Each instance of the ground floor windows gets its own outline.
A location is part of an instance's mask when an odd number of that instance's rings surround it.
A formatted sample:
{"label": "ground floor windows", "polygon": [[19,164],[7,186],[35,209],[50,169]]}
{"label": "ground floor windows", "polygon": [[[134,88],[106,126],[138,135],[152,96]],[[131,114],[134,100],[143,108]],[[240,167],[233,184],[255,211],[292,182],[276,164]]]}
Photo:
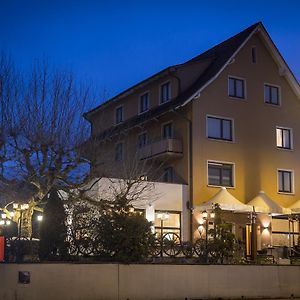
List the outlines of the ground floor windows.
{"label": "ground floor windows", "polygon": [[293,193],[293,171],[287,170],[278,170],[278,192],[285,193]]}
{"label": "ground floor windows", "polygon": [[181,231],[181,213],[179,212],[170,211],[164,212],[160,211],[156,211],[155,214],[154,227],[155,225],[155,232],[160,236],[166,233],[171,232],[178,234],[180,237]]}
{"label": "ground floor windows", "polygon": [[232,187],[234,186],[233,173],[233,164],[219,162],[209,161],[208,164],[208,185],[217,186]]}

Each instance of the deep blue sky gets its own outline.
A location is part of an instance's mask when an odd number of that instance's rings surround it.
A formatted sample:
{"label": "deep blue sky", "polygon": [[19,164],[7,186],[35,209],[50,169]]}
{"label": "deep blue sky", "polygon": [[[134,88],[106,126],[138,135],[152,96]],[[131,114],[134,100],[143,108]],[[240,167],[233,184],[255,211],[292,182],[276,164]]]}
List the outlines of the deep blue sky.
{"label": "deep blue sky", "polygon": [[26,68],[36,59],[46,58],[50,63],[63,68],[70,68],[82,78],[92,80],[99,90],[107,89],[108,95],[112,96],[135,83],[170,65],[183,62],[258,21],[262,21],[298,80],[300,79],[300,0],[278,0],[266,1],[262,0],[242,1],[223,0],[205,1],[165,1],[161,0],[135,1],[94,1],[42,0],[30,1],[0,0],[0,49],[11,54],[19,65]]}

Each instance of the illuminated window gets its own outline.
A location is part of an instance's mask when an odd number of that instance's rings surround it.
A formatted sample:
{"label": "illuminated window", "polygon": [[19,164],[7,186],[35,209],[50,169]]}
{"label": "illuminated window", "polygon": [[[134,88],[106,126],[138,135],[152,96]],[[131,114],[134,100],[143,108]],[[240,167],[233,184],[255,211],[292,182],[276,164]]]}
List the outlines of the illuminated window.
{"label": "illuminated window", "polygon": [[209,117],[211,116],[207,117],[207,136],[208,138],[224,140],[231,141],[233,140],[232,127],[232,120],[228,119],[219,118],[215,117]]}
{"label": "illuminated window", "polygon": [[293,173],[292,171],[284,170],[278,170],[278,192],[289,193],[293,193]]}
{"label": "illuminated window", "polygon": [[276,105],[279,105],[279,89],[278,87],[266,84],[264,86],[264,99],[265,103]]}
{"label": "illuminated window", "polygon": [[123,143],[118,143],[117,145],[116,143],[115,152],[115,161],[121,161],[123,158]]}
{"label": "illuminated window", "polygon": [[228,82],[228,94],[230,97],[241,98],[245,98],[245,85],[244,80],[231,77],[229,77]]}
{"label": "illuminated window", "polygon": [[167,102],[170,101],[171,97],[171,87],[170,82],[168,82],[161,85],[160,90],[160,103],[162,104]]}
{"label": "illuminated window", "polygon": [[120,106],[116,108],[115,113],[115,118],[116,124],[118,124],[122,122],[123,122],[123,108],[124,107]]}
{"label": "illuminated window", "polygon": [[147,93],[143,94],[140,98],[140,113],[141,113],[145,112],[149,110],[149,93]]}
{"label": "illuminated window", "polygon": [[276,129],[276,140],[277,146],[278,148],[287,149],[292,149],[292,133],[291,129],[278,127]]}
{"label": "illuminated window", "polygon": [[173,212],[169,211],[165,212],[156,211],[155,214],[155,219],[154,223],[155,229],[158,235],[164,234],[169,232],[173,232],[179,235],[180,237],[181,229],[181,216],[180,212]]}
{"label": "illuminated window", "polygon": [[218,186],[233,187],[233,165],[224,163],[214,162],[210,161],[209,163],[208,161],[208,183],[209,185]]}

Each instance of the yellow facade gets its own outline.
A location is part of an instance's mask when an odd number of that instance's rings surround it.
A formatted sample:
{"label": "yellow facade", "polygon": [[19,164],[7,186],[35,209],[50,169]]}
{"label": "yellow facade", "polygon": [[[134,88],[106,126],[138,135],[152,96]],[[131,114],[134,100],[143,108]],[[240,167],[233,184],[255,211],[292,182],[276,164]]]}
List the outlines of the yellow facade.
{"label": "yellow facade", "polygon": [[[171,85],[171,102],[190,88],[211,63],[210,59],[199,61],[190,62],[178,68],[176,66],[145,81],[103,105],[98,109],[89,114],[88,118],[92,125],[92,135],[95,136],[115,126],[115,109],[123,105],[124,127],[119,130],[117,134],[103,140],[101,146],[94,151],[93,168],[100,173],[106,169],[110,169],[105,175],[121,177],[120,170],[122,163],[113,159],[116,143],[123,142],[125,146],[125,156],[131,158],[136,157],[138,135],[143,132],[147,132],[149,144],[162,139],[162,126],[167,122],[173,122],[174,137],[182,142],[182,155],[177,157],[165,156],[164,166],[172,166],[176,175],[176,181],[191,186],[193,206],[198,205],[206,201],[218,192],[219,186],[208,186],[208,161],[224,162],[233,164],[233,176],[234,186],[228,188],[231,194],[246,204],[262,190],[271,198],[281,205],[287,207],[300,198],[300,97],[287,79],[286,73],[290,70],[283,71],[261,35],[261,30],[256,31],[244,44],[220,73],[201,92],[185,103],[175,109],[171,108],[163,113],[154,116],[146,113],[144,118],[129,129],[126,124],[139,116],[139,100],[142,93],[149,92],[150,112],[160,107],[160,85],[169,81]],[[212,140],[207,137],[207,115],[228,118],[232,120],[233,128],[233,141]],[[276,126],[291,128],[293,145],[291,150],[277,149],[276,144]],[[278,169],[293,170],[293,193],[278,193]],[[245,86],[245,99],[239,99],[228,96],[228,80],[230,76],[243,79]],[[264,84],[270,84],[279,88],[280,98],[280,106],[264,103]],[[190,156],[189,125],[189,119],[192,125],[192,156]],[[253,46],[256,50],[256,62],[254,63],[252,57]]]}

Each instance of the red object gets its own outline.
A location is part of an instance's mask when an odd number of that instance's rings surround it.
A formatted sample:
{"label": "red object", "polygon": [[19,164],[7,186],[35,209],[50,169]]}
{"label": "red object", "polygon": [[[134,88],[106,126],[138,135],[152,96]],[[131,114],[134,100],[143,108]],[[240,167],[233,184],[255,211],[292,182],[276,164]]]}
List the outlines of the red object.
{"label": "red object", "polygon": [[5,238],[2,236],[0,236],[0,262],[3,262],[4,260],[4,256],[5,242]]}

